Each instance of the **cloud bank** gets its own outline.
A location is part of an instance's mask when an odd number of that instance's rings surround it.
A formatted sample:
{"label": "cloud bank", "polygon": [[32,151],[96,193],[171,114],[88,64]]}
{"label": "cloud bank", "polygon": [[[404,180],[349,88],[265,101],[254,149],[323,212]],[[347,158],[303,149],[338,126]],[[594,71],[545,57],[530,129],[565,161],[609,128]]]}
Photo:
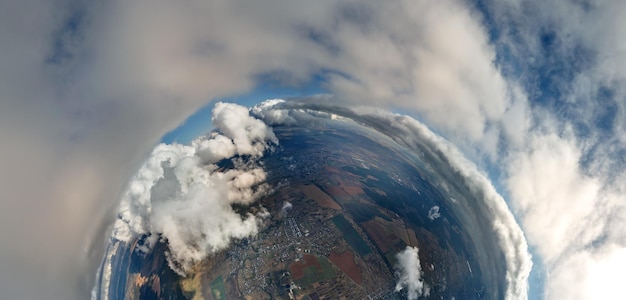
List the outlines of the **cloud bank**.
{"label": "cloud bank", "polygon": [[[268,82],[295,87],[312,81],[345,101],[406,110],[443,134],[491,175],[507,198],[531,243],[545,264],[545,298],[567,298],[571,293],[592,299],[596,295],[620,295],[619,285],[602,285],[624,274],[625,172],[626,138],[625,89],[626,83],[625,8],[620,0],[551,2],[528,0],[494,1],[329,1],[257,2],[207,1],[110,1],[106,2],[25,0],[17,2],[0,0],[0,50],[0,134],[7,143],[0,151],[1,164],[0,240],[4,241],[0,258],[0,288],[7,298],[84,299],[89,294],[95,262],[101,258],[104,227],[114,219],[113,212],[126,184],[162,135],[209,100],[249,92],[254,86]],[[224,138],[213,143],[229,143]]]}
{"label": "cloud bank", "polygon": [[[212,118],[216,131],[207,137],[201,137],[193,141],[190,146],[175,144],[159,144],[128,185],[127,191],[123,195],[112,235],[112,239],[128,242],[140,235],[148,235],[146,247],[147,252],[158,239],[168,242],[168,262],[172,269],[183,276],[196,263],[215,252],[226,248],[232,239],[240,239],[257,233],[259,223],[267,213],[262,208],[258,214],[260,218],[251,214],[241,216],[232,209],[231,204],[249,204],[269,191],[269,187],[264,183],[266,172],[255,162],[270,145],[279,143],[269,126],[248,114],[248,108],[234,104],[220,102],[215,105]],[[223,170],[214,163],[233,158],[234,169]]]}

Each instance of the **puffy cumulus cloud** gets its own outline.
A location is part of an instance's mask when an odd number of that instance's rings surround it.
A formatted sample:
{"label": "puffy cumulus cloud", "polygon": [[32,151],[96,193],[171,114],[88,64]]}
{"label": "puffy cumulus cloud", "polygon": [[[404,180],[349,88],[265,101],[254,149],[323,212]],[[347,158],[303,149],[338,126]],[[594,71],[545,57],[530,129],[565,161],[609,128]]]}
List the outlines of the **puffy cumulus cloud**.
{"label": "puffy cumulus cloud", "polygon": [[286,101],[282,99],[269,99],[271,100],[266,100],[258,104],[251,108],[251,112],[256,116],[260,118],[265,122],[270,125],[283,124],[292,124],[296,123],[296,119],[289,115],[289,111],[281,109],[275,109],[274,107]]}
{"label": "puffy cumulus cloud", "polygon": [[239,155],[248,155],[254,157],[261,156],[263,152],[267,147],[266,141],[269,140],[277,145],[278,141],[270,128],[258,119],[249,117],[249,112],[247,107],[220,102],[216,104],[213,110],[213,116],[212,121],[215,127],[225,135],[214,132],[210,139],[204,139],[193,141],[194,145],[198,148],[198,155],[207,163],[214,163],[224,158],[231,157],[236,154]]}
{"label": "puffy cumulus cloud", "polygon": [[407,294],[408,299],[413,300],[417,299],[422,296],[428,297],[430,288],[423,281],[421,277],[423,275],[418,254],[419,250],[417,247],[413,247],[407,246],[404,250],[396,254],[396,257],[398,261],[395,267],[397,273],[398,281],[395,288],[396,292],[405,290]]}
{"label": "puffy cumulus cloud", "polygon": [[260,156],[267,147],[266,140],[277,143],[278,141],[271,129],[260,120],[249,116],[248,108],[243,106],[234,105],[220,102],[216,104],[213,110],[213,123],[216,128],[225,135],[232,139],[236,150],[237,154],[244,155]]}
{"label": "puffy cumulus cloud", "polygon": [[[232,209],[231,204],[249,204],[270,189],[264,182],[266,177],[265,171],[254,163],[254,159],[260,157],[270,144],[278,142],[271,129],[261,121],[248,115],[248,108],[234,104],[220,102],[216,104],[213,114],[213,121],[217,131],[208,137],[202,137],[192,142],[191,146],[176,144],[159,144],[129,184],[120,206],[118,220],[114,223],[113,239],[127,242],[141,234],[149,235],[146,251],[159,239],[167,241],[170,267],[183,275],[196,263],[211,253],[226,248],[232,239],[239,239],[256,234],[259,222],[268,215],[262,208],[257,215],[249,213],[243,217]],[[222,170],[213,163],[230,158],[234,159],[234,169]],[[245,162],[241,159],[232,158],[236,155],[247,155],[251,158]],[[224,146],[228,152],[219,147],[210,148],[207,144]]]}
{"label": "puffy cumulus cloud", "polygon": [[197,149],[197,154],[204,162],[209,163],[215,163],[226,157],[231,157],[235,155],[237,149],[235,145],[231,139],[219,134],[215,134],[212,138],[208,139],[203,139],[199,141],[196,141]]}

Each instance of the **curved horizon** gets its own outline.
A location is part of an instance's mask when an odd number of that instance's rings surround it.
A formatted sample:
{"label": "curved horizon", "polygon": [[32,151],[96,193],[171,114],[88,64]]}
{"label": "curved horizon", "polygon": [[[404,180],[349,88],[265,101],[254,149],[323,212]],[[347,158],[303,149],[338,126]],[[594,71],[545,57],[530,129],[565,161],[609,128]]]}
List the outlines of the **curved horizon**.
{"label": "curved horizon", "polygon": [[[519,224],[521,232],[496,226],[513,242],[525,235],[534,265],[527,283],[529,299],[575,298],[580,299],[610,298],[623,293],[618,281],[626,271],[625,227],[626,223],[626,62],[626,8],[619,0],[547,3],[536,0],[493,1],[489,0],[349,1],[238,2],[194,0],[182,3],[165,0],[114,1],[98,3],[84,1],[2,0],[0,78],[0,128],[5,144],[0,150],[3,169],[0,184],[0,239],[0,289],[7,298],[83,299],[88,297],[123,193],[128,183],[160,141],[188,141],[210,130],[210,110],[219,100],[252,106],[268,99],[293,99],[289,105],[334,110],[380,127],[381,117],[408,146],[411,134],[420,133],[436,141],[465,178],[472,178],[497,205],[485,208],[502,212],[503,219]],[[522,263],[518,274],[525,273],[530,264]],[[522,251],[512,251],[510,257],[522,257]]]}

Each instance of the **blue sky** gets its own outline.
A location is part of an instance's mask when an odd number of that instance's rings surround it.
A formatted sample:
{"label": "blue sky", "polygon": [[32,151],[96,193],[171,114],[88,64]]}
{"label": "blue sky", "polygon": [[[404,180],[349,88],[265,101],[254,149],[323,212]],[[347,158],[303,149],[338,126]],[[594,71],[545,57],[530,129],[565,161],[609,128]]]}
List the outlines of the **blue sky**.
{"label": "blue sky", "polygon": [[211,101],[195,112],[191,115],[175,129],[167,133],[162,137],[161,142],[168,143],[176,142],[186,144],[197,137],[208,132],[212,129],[211,116],[213,106],[215,102],[219,101],[236,103],[250,107],[262,101],[270,99],[287,99],[293,97],[301,97],[324,93],[328,92],[322,88],[323,80],[317,79],[310,83],[290,87],[275,81],[259,79],[260,84],[256,87],[251,92],[240,95],[215,99]]}

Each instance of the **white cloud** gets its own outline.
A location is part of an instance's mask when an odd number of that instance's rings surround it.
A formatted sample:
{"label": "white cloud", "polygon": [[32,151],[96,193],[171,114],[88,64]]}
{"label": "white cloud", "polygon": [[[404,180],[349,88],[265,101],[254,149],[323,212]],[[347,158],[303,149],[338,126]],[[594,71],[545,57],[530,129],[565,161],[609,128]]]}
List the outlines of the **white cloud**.
{"label": "white cloud", "polygon": [[[624,293],[623,281],[622,280],[623,269],[626,264],[626,248],[615,245],[611,245],[600,250],[592,251],[578,251],[572,255],[568,255],[548,274],[549,278],[545,298],[550,299],[620,299]],[[577,284],[575,288],[571,285],[573,283]]]}
{"label": "white cloud", "polygon": [[417,247],[413,247],[407,246],[404,250],[396,254],[398,262],[395,267],[397,273],[398,281],[395,288],[396,292],[406,290],[408,299],[413,300],[417,299],[422,296],[429,296],[430,287],[422,281],[422,271],[418,254],[419,250]]}
{"label": "white cloud", "polygon": [[284,124],[293,124],[297,121],[293,117],[289,116],[289,112],[287,110],[275,109],[271,109],[275,106],[286,101],[282,99],[270,99],[262,102],[258,104],[251,108],[251,112],[256,116],[263,120],[269,125]]}
{"label": "white cloud", "polygon": [[213,111],[213,124],[220,132],[231,139],[235,145],[236,153],[240,155],[244,155],[261,156],[263,152],[267,147],[266,141],[270,141],[274,143],[279,143],[271,129],[260,120],[249,116],[248,108],[241,106],[224,103],[217,103]]}
{"label": "white cloud", "polygon": [[435,4],[428,1],[398,1],[387,4],[366,4],[359,8],[364,11],[366,21],[340,23],[335,33],[330,36],[343,52],[333,67],[349,76],[331,76],[329,84],[332,90],[342,97],[372,104],[395,105],[419,113],[429,122],[473,141],[482,140],[487,124],[501,119],[511,101],[507,84],[494,64],[495,52],[488,43],[487,35],[473,12],[456,1],[439,1]]}
{"label": "white cloud", "polygon": [[434,206],[430,208],[428,212],[428,217],[431,221],[436,219],[440,217],[439,208],[439,206]]}
{"label": "white cloud", "polygon": [[[547,277],[545,294],[546,298],[580,299],[613,298],[621,294],[611,283],[614,278],[622,278],[625,273],[626,262],[622,258],[625,248],[623,242],[626,237],[621,229],[626,219],[626,212],[623,197],[622,187],[606,183],[602,177],[585,172],[580,166],[581,150],[572,139],[563,138],[553,134],[533,136],[523,152],[515,154],[509,169],[507,187],[511,192],[512,205],[520,218],[530,242],[536,247],[546,266]],[[576,281],[575,289],[571,286]]]}
{"label": "white cloud", "polygon": [[[225,103],[217,103],[213,112],[214,125],[221,134],[213,134],[207,138],[202,137],[194,141],[191,146],[176,144],[171,145],[163,144],[158,145],[130,183],[123,197],[119,213],[120,218],[116,221],[113,237],[118,240],[129,242],[140,233],[159,237],[168,242],[170,266],[179,273],[183,274],[196,263],[211,253],[226,248],[232,239],[240,239],[257,233],[259,219],[254,215],[239,216],[231,207],[232,203],[249,204],[268,191],[268,186],[264,183],[266,175],[263,169],[254,164],[253,160],[246,163],[235,163],[235,169],[220,171],[214,163],[222,159],[232,158],[236,153],[240,155],[253,155],[254,159],[260,157],[269,146],[277,140],[271,129],[261,121],[249,116],[247,108],[235,104]],[[206,146],[213,144],[225,145],[226,152],[221,147],[213,148]],[[267,216],[267,211],[260,211],[261,220]]]}
{"label": "white cloud", "polygon": [[197,146],[198,150],[198,155],[203,161],[210,164],[215,163],[225,158],[228,158],[234,156],[236,152],[236,147],[232,140],[222,135],[216,135],[215,137],[208,139],[204,139],[199,141]]}
{"label": "white cloud", "polygon": [[550,263],[558,259],[562,254],[587,244],[603,233],[602,220],[606,216],[596,210],[597,199],[600,195],[601,183],[596,179],[581,174],[579,168],[580,152],[574,144],[555,135],[535,136],[527,144],[528,149],[516,155],[509,168],[510,173],[507,183],[514,206],[523,222],[526,234],[531,241],[543,241],[536,244],[543,259]]}
{"label": "white cloud", "polygon": [[289,203],[291,202],[285,201],[283,204],[282,209],[281,207],[281,212],[283,215],[287,213],[287,211],[291,210],[293,208],[293,204]]}
{"label": "white cloud", "polygon": [[[585,216],[584,207],[609,214],[612,221],[624,219],[620,181],[624,176],[621,150],[626,148],[625,115],[626,46],[624,38],[626,8],[620,0],[599,2],[485,1],[492,18],[484,21],[461,1],[293,1],[236,2],[228,1],[120,1],[96,2],[27,0],[0,2],[0,34],[2,54],[0,61],[0,134],[8,144],[0,150],[0,160],[7,171],[1,177],[0,240],[25,242],[3,244],[0,270],[11,270],[1,276],[0,287],[8,298],[84,299],[92,279],[86,276],[99,258],[102,241],[94,232],[103,232],[124,186],[161,135],[210,99],[248,92],[260,76],[274,76],[289,84],[299,84],[322,72],[324,88],[352,101],[409,110],[435,126],[479,162],[484,153],[498,166],[508,170],[508,161],[540,168],[550,149],[537,145],[526,146],[526,141],[551,142],[554,133],[563,141],[554,142],[568,172],[553,170],[545,183],[558,179],[585,195],[545,187],[543,173],[524,171],[531,178],[511,177],[509,182],[530,182],[532,190],[552,197],[527,197],[512,185],[513,205],[535,219],[539,213],[535,206],[547,208],[542,225],[564,232],[581,231],[569,217],[554,215],[561,206],[563,215]],[[614,132],[608,135],[591,134],[591,138],[574,140],[559,134],[565,127],[560,120],[533,133],[535,124],[546,114],[527,102],[526,93],[532,97],[547,91],[523,90],[525,81],[537,80],[535,71],[556,75],[560,69],[549,60],[556,56],[568,58],[565,70],[583,64],[575,54],[582,49],[592,53],[582,72],[575,73],[570,83],[557,82],[568,108],[576,108],[576,119],[591,124],[598,118],[597,90],[603,86],[612,90],[615,106]],[[622,247],[623,236],[612,225],[593,214],[582,237],[605,236],[608,241],[598,245],[597,253],[609,253],[608,247]],[[494,62],[497,45],[509,46],[507,55],[519,60],[511,69],[521,68],[519,78],[504,78]],[[208,163],[231,155],[236,142],[205,142],[198,155]],[[534,238],[530,241],[549,257],[583,255],[590,258],[594,252],[582,249],[572,252],[549,241]],[[550,57],[541,52],[539,33],[547,28],[556,32],[558,39]],[[482,25],[493,21],[498,30],[496,45],[490,45],[488,31]],[[546,70],[527,71],[527,66],[547,58]],[[239,142],[243,152],[256,153],[254,140]],[[572,206],[564,207],[559,199],[552,206],[542,202],[574,196]],[[529,234],[539,237],[552,235],[547,228],[540,232],[529,225]],[[568,273],[566,266],[556,263],[549,270],[556,279],[558,271]],[[575,166],[594,149],[589,167]],[[502,143],[513,145],[513,154],[499,152]],[[276,123],[285,117],[276,111]],[[48,272],[37,272],[45,265]]]}
{"label": "white cloud", "polygon": [[571,1],[557,2],[535,1],[489,1],[487,7],[499,33],[496,43],[510,53],[516,64],[523,67],[519,75],[532,101],[539,100],[527,118],[536,127],[526,130],[524,142],[513,147],[504,162],[505,184],[511,196],[511,203],[524,228],[529,240],[543,260],[546,268],[545,297],[549,299],[582,299],[615,298],[623,293],[609,286],[612,278],[626,277],[626,264],[618,257],[626,248],[624,230],[616,230],[626,218],[623,193],[625,176],[623,154],[626,148],[625,131],[626,67],[626,45],[624,41],[626,8],[621,1]]}

